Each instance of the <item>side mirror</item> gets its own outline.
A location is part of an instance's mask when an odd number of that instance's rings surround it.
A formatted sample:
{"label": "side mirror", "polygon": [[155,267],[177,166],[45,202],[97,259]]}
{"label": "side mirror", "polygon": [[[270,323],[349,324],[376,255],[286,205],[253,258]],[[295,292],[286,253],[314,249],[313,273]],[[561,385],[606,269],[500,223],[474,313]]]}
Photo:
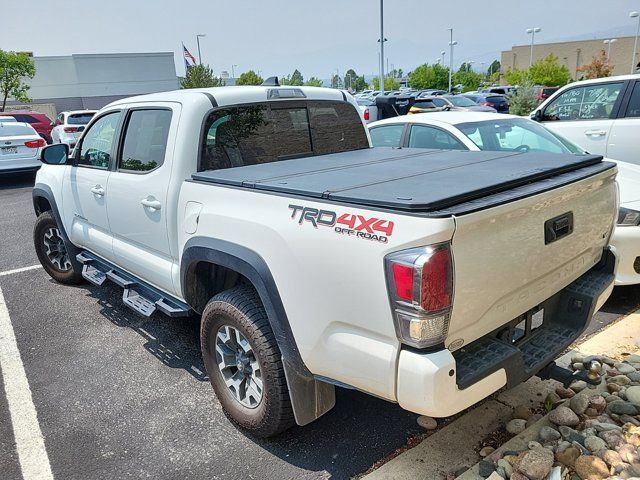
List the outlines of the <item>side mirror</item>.
{"label": "side mirror", "polygon": [[84,131],[86,127],[84,126],[79,126],[77,131],[79,132],[83,132]]}
{"label": "side mirror", "polygon": [[55,127],[56,125],[57,124],[53,121],[51,121],[50,124],[51,127]]}
{"label": "side mirror", "polygon": [[542,111],[539,109],[538,109],[531,113],[530,118],[533,120],[538,122],[542,121],[543,115],[542,116]]}
{"label": "side mirror", "polygon": [[68,160],[69,150],[69,146],[66,144],[53,144],[47,146],[42,149],[41,154],[41,161],[46,164],[51,165],[65,165]]}

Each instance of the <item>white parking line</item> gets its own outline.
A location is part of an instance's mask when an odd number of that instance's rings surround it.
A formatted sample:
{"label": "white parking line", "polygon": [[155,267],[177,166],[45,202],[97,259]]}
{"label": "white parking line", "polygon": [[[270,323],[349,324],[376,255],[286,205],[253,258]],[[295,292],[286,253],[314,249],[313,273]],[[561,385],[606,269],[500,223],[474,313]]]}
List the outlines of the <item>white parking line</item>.
{"label": "white parking line", "polygon": [[50,465],[32,396],[16,340],[12,324],[2,291],[0,287],[0,366],[13,429],[19,462],[24,480],[51,480],[53,476]]}
{"label": "white parking line", "polygon": [[43,267],[39,264],[35,265],[34,265],[27,267],[19,268],[17,269],[0,272],[0,277],[14,274],[23,272],[38,269]]}

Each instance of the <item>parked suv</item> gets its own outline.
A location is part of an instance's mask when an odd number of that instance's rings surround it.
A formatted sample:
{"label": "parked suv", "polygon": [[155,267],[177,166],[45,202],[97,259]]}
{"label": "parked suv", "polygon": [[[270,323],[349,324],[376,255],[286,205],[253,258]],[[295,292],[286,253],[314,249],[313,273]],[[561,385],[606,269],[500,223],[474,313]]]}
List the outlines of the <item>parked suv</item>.
{"label": "parked suv", "polygon": [[84,129],[87,123],[92,119],[96,112],[95,110],[82,110],[80,111],[66,111],[59,114],[56,121],[56,125],[52,130],[51,134],[52,138],[52,143],[63,143],[67,145],[73,150],[81,133]]}
{"label": "parked suv", "polygon": [[48,143],[52,143],[51,133],[53,126],[52,120],[44,114],[36,111],[5,111],[0,113],[4,117],[9,116],[15,118],[17,122],[27,123],[31,125],[40,136]]}

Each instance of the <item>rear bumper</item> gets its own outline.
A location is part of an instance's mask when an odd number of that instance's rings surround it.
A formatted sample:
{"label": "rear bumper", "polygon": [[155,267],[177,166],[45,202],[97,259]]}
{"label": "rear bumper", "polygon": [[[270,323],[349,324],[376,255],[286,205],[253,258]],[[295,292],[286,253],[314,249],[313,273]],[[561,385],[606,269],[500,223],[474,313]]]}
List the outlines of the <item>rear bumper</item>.
{"label": "rear bumper", "polygon": [[616,227],[610,243],[614,246],[619,262],[616,274],[615,285],[631,285],[640,283],[640,227],[632,226]]}
{"label": "rear bumper", "polygon": [[38,158],[32,158],[28,159],[18,159],[7,161],[0,161],[0,174],[9,173],[16,173],[23,172],[34,171],[40,168],[42,164]]}
{"label": "rear bumper", "polygon": [[397,376],[397,401],[404,409],[417,413],[434,417],[445,417],[453,415],[469,407],[505,386],[511,388],[531,377],[555,359],[584,331],[596,311],[604,304],[613,289],[616,258],[608,249],[600,263],[564,289],[543,303],[544,317],[543,324],[514,343],[504,338],[504,327],[452,353],[446,349],[431,353],[422,354],[415,350],[404,349],[400,352]]}

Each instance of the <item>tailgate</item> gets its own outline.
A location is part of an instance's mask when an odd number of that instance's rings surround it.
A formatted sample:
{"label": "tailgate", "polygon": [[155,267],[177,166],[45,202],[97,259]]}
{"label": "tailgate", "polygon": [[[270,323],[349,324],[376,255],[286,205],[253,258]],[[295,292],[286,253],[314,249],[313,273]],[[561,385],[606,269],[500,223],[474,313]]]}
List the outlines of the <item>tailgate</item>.
{"label": "tailgate", "polygon": [[[450,350],[455,350],[493,331],[537,306],[589,270],[599,261],[607,244],[616,214],[615,210],[617,191],[615,180],[616,169],[609,169],[565,186],[498,206],[455,217],[456,227],[452,242],[455,278],[454,300],[446,344]],[[545,228],[556,231],[557,240],[549,233],[545,237]]]}

